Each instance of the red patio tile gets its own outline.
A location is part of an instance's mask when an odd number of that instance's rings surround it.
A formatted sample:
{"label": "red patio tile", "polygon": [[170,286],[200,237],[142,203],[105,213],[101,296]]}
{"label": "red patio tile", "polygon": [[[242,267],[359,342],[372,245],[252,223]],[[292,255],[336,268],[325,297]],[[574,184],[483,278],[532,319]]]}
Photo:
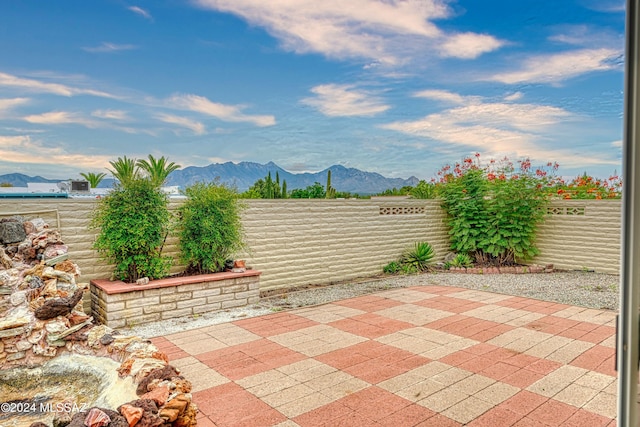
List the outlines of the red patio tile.
{"label": "red patio tile", "polygon": [[339,402],[333,402],[316,409],[305,413],[293,418],[293,421],[302,427],[317,427],[329,424],[335,419],[347,416],[353,412],[353,410]]}
{"label": "red patio tile", "polygon": [[514,386],[523,389],[529,386],[544,377],[544,375],[525,369],[521,369],[502,378],[500,381]]}
{"label": "red patio tile", "polygon": [[357,309],[367,312],[373,312],[405,304],[402,302],[390,299],[372,295],[358,297],[334,302],[334,304]]}
{"label": "red patio tile", "polygon": [[540,358],[520,353],[521,354],[517,354],[507,359],[502,360],[508,364],[516,366],[521,368],[525,368],[531,365],[540,360]]}
{"label": "red patio tile", "polygon": [[346,415],[338,418],[333,419],[330,423],[323,424],[323,426],[330,427],[371,427],[378,426],[378,423],[373,420],[365,415],[354,411]]}
{"label": "red patio tile", "polygon": [[371,384],[377,384],[383,381],[399,375],[410,370],[407,368],[402,368],[392,364],[384,364],[378,359],[370,359],[370,360],[344,368],[343,371],[351,375],[361,379]]}
{"label": "red patio tile", "polygon": [[578,408],[572,406],[561,402],[550,399],[544,403],[527,415],[527,418],[552,426],[562,426],[564,422],[576,412]]}
{"label": "red patio tile", "polygon": [[509,325],[501,324],[497,324],[490,328],[473,335],[468,336],[467,338],[482,342],[485,342],[513,329],[515,328]]}
{"label": "red patio tile", "polygon": [[586,369],[593,370],[599,366],[613,355],[615,354],[615,349],[598,345],[595,345],[570,362],[570,366],[571,365],[579,367]]}
{"label": "red patio tile", "polygon": [[494,407],[466,425],[470,427],[509,427],[514,425],[518,421],[523,418],[523,415],[517,413],[500,407]]}
{"label": "red patio tile", "polygon": [[458,298],[450,297],[441,295],[433,298],[431,298],[416,302],[414,304],[430,308],[456,313],[462,313],[482,306],[485,304],[478,302],[470,301]]}
{"label": "red patio tile", "polygon": [[378,422],[381,426],[388,427],[394,427],[413,426],[421,422],[423,422],[433,417],[436,413],[422,406],[415,404],[411,404],[411,405],[404,407],[400,410],[388,416],[378,420]]}
{"label": "red patio tile", "polygon": [[463,363],[459,364],[458,368],[464,369],[475,373],[479,373],[484,370],[494,365],[495,361],[484,356],[479,356],[475,358]]}
{"label": "red patio tile", "polygon": [[386,318],[372,313],[362,314],[347,319],[343,319],[329,323],[328,325],[349,333],[372,339],[399,331],[405,329],[414,327],[413,324]]}
{"label": "red patio tile", "polygon": [[466,362],[468,362],[477,357],[476,355],[469,353],[465,351],[459,351],[448,355],[438,360],[440,362],[445,363],[451,366],[457,366]]}
{"label": "red patio tile", "polygon": [[432,294],[444,295],[461,292],[467,289],[456,287],[451,286],[431,285],[427,286],[423,286],[410,288],[410,289],[424,292]]}
{"label": "red patio tile", "polygon": [[[524,417],[518,421],[512,426],[515,427],[549,427],[549,425],[547,424],[542,423],[536,420],[531,419],[527,417]],[[553,424],[553,426],[557,426],[557,424]]]}
{"label": "red patio tile", "polygon": [[600,326],[595,329],[580,337],[580,340],[590,342],[596,344],[598,344],[614,335],[615,335],[615,328],[607,326]]}
{"label": "red patio tile", "polygon": [[540,359],[527,367],[527,369],[541,374],[546,375],[554,371],[563,365],[561,363],[545,359]]}
{"label": "red patio tile", "polygon": [[616,362],[616,358],[615,354],[614,354],[605,360],[598,366],[594,370],[594,371],[607,375],[615,377],[617,376],[617,371],[615,370]]}
{"label": "red patio tile", "polygon": [[563,427],[604,427],[608,425],[611,421],[615,421],[610,418],[606,417],[593,413],[587,411],[582,409],[578,409],[571,417],[564,422]]}
{"label": "red patio tile", "polygon": [[432,417],[416,425],[415,427],[462,427],[462,424],[455,421],[441,414],[437,414]]}
{"label": "red patio tile", "polygon": [[471,353],[477,355],[484,355],[499,348],[499,347],[489,344],[485,343],[481,343],[470,347],[464,350],[466,352]]}
{"label": "red patio tile", "polygon": [[549,399],[543,396],[524,390],[522,390],[499,405],[497,407],[511,411],[521,415],[525,416],[534,410],[539,407]]}
{"label": "red patio tile", "polygon": [[267,337],[298,330],[313,326],[320,324],[304,317],[289,313],[276,313],[278,314],[262,316],[250,319],[244,319],[233,322],[235,325],[239,326],[248,331],[263,337]]}
{"label": "red patio tile", "polygon": [[487,367],[479,372],[480,374],[493,379],[502,381],[506,377],[515,373],[521,369],[517,367],[503,362],[497,362],[492,365]]}
{"label": "red patio tile", "polygon": [[170,341],[164,338],[153,338],[151,341],[159,350],[167,355],[169,361],[174,361],[191,355],[189,354],[176,345]]}

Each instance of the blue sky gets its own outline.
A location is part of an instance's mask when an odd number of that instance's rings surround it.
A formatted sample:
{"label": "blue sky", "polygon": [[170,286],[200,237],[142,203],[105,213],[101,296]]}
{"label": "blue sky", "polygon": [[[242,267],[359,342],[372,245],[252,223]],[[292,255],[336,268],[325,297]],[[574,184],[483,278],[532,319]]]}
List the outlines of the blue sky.
{"label": "blue sky", "polygon": [[562,175],[569,176],[585,171],[602,178],[620,170],[623,100],[624,0],[198,0],[51,0],[0,1],[0,174],[14,172],[57,178],[77,178],[80,172],[104,172],[109,161],[124,155],[131,157],[164,156],[184,166],[231,161],[273,162],[292,172],[318,171],[336,163],[393,177],[430,179],[441,166],[478,151],[485,160],[506,155],[514,159],[530,156],[535,165],[557,160]]}

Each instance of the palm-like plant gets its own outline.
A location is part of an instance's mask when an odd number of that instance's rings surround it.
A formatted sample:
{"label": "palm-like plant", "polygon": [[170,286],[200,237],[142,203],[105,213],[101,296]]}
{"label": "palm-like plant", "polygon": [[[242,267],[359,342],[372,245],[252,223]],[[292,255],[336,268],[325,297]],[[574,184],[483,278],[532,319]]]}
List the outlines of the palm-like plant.
{"label": "palm-like plant", "polygon": [[426,242],[416,242],[413,248],[406,251],[401,258],[402,263],[411,267],[418,271],[424,271],[429,270],[435,254],[432,246]]}
{"label": "palm-like plant", "polygon": [[128,158],[125,156],[114,161],[109,161],[114,170],[108,169],[117,180],[125,187],[130,184],[139,177],[139,172],[137,163],[135,158]]}
{"label": "palm-like plant", "polygon": [[135,163],[137,167],[145,171],[149,179],[156,187],[160,187],[164,184],[170,173],[180,168],[182,166],[171,162],[169,163],[167,158],[163,156],[157,159],[151,154],[148,157],[148,161],[144,159],[139,160]]}
{"label": "palm-like plant", "polygon": [[80,174],[85,180],[89,182],[91,188],[96,188],[106,175],[106,173],[97,173],[90,172],[86,173],[80,173]]}

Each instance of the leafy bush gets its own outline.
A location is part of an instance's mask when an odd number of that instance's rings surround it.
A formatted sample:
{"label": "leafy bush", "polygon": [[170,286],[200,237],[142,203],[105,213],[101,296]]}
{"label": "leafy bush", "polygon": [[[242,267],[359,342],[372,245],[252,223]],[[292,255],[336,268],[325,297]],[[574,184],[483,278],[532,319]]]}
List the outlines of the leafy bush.
{"label": "leafy bush", "polygon": [[115,265],[114,278],[128,282],[133,282],[142,277],[153,279],[165,277],[168,273],[172,258],[162,255],[162,249],[169,229],[171,218],[168,208],[168,197],[150,181],[146,179],[129,177],[126,185],[118,184],[110,193],[100,200],[92,219],[91,226],[100,230],[93,246],[104,259]]}
{"label": "leafy bush", "polygon": [[402,265],[400,262],[396,261],[391,261],[390,263],[383,267],[383,272],[387,274],[394,274],[400,272],[402,269]]}
{"label": "leafy bush", "polygon": [[473,263],[472,259],[466,254],[457,254],[454,258],[447,263],[449,267],[470,267],[474,264]]}
{"label": "leafy bush", "polygon": [[232,257],[234,253],[243,247],[243,239],[240,215],[243,206],[239,203],[237,191],[228,186],[214,182],[208,184],[198,183],[186,189],[187,200],[178,210],[180,219],[179,230],[179,245],[181,261],[187,265],[187,272],[191,274],[197,274],[218,272],[224,269],[225,261]]}
{"label": "leafy bush", "polygon": [[[478,153],[475,160],[467,158],[453,168],[446,165],[440,172],[442,185],[439,191],[443,201],[442,206],[447,213],[451,239],[451,247],[455,252],[472,254],[478,263],[503,265],[514,263],[516,259],[528,260],[539,252],[534,243],[537,226],[544,218],[544,207],[549,199],[547,189],[555,185],[555,180],[539,167],[533,174],[529,159],[521,160],[518,172],[506,158],[499,162],[492,161],[482,168]],[[549,164],[555,170],[558,166]]]}
{"label": "leafy bush", "polygon": [[408,250],[402,255],[401,260],[402,264],[413,267],[417,271],[425,271],[429,269],[434,257],[434,251],[432,246],[426,242],[416,242],[413,248]]}

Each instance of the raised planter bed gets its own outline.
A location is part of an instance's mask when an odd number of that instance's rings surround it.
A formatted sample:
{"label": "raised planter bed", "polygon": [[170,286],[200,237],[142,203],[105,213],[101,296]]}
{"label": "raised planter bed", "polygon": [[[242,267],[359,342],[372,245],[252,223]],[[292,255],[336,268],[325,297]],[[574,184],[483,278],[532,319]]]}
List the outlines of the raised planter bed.
{"label": "raised planter bed", "polygon": [[138,325],[166,319],[187,317],[234,307],[239,307],[257,302],[260,298],[259,281],[260,271],[249,270],[239,273],[226,272],[194,276],[177,277],[152,281],[143,285],[125,283],[121,281],[91,280],[91,310],[96,321],[113,328]]}

